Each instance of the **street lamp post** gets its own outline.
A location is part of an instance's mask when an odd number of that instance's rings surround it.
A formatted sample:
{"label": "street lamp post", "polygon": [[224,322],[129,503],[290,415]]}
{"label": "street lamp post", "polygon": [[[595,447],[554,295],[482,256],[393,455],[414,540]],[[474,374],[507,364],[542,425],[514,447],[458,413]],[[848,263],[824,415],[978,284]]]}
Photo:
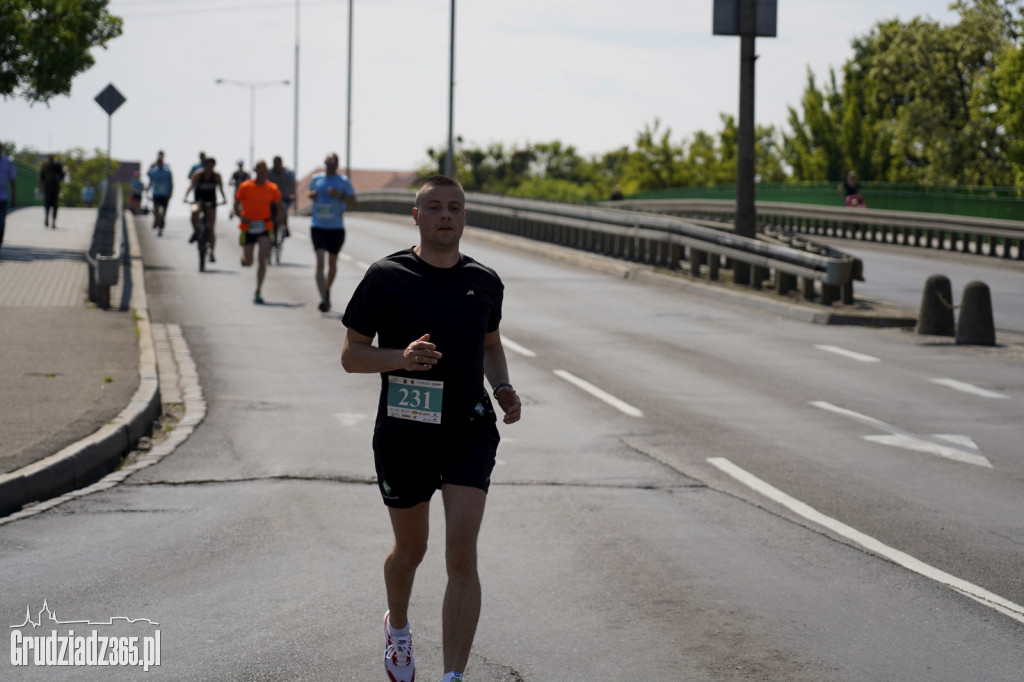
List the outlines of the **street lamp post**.
{"label": "street lamp post", "polygon": [[251,169],[254,164],[254,155],[255,105],[255,92],[257,88],[278,85],[290,85],[292,81],[286,80],[264,81],[238,81],[229,79],[219,78],[215,80],[215,84],[229,84],[249,88],[250,92],[250,137],[249,168]]}
{"label": "street lamp post", "polygon": [[455,177],[455,157],[453,121],[454,113],[455,65],[455,36],[456,4],[455,0],[451,0],[450,7],[449,84],[447,153],[445,158],[444,169],[444,174],[450,177]]}

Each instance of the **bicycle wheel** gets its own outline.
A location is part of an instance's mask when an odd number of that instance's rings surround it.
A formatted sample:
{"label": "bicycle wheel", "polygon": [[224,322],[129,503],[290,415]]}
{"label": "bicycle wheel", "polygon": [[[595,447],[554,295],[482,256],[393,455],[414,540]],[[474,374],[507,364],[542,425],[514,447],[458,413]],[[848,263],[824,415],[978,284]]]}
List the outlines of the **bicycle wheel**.
{"label": "bicycle wheel", "polygon": [[205,220],[201,218],[199,225],[199,234],[197,240],[197,244],[199,256],[199,271],[204,273],[206,264],[208,243],[207,242],[206,227]]}

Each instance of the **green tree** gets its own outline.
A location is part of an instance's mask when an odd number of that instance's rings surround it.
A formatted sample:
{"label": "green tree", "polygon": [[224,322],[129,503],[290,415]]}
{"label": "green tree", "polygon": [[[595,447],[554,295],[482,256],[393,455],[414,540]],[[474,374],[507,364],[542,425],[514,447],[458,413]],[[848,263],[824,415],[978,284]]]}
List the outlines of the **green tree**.
{"label": "green tree", "polygon": [[95,61],[89,50],[96,47],[106,47],[107,43],[122,34],[122,20],[107,11],[108,0],[3,0],[3,9],[0,13],[0,95],[7,97],[18,95],[33,103],[49,101],[53,96],[69,94],[74,77],[90,68]]}
{"label": "green tree", "polygon": [[957,23],[947,26],[918,17],[906,22],[894,20],[879,22],[867,35],[853,40],[853,57],[843,66],[844,84],[837,87],[834,71],[829,86],[820,91],[810,73],[800,113],[791,107],[789,123],[792,132],[784,136],[784,154],[795,180],[840,180],[848,169],[856,169],[863,179],[926,184],[1006,184],[1014,178],[1006,152],[1006,129],[993,114],[1000,108],[998,88],[992,78],[1000,57],[1019,36],[1020,27],[1013,14],[1020,11],[1022,0],[961,0],[951,5],[960,15]]}

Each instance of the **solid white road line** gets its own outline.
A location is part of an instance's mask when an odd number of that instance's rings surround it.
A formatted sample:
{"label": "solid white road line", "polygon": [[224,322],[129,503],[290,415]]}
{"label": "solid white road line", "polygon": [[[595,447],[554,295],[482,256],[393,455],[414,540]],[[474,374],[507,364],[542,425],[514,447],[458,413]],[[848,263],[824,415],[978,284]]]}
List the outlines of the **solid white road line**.
{"label": "solid white road line", "polygon": [[798,515],[831,531],[909,570],[939,583],[944,584],[961,593],[1024,624],[1024,607],[969,582],[946,573],[853,528],[821,513],[804,503],[775,488],[724,458],[708,458],[709,463],[758,493],[782,505]]}
{"label": "solid white road line", "polygon": [[976,396],[993,399],[1009,399],[1008,395],[981,388],[968,383],[948,378],[933,378],[929,380],[936,384],[944,386]]}
{"label": "solid white road line", "polygon": [[849,350],[837,346],[829,345],[815,345],[815,348],[823,351],[832,353],[861,362],[870,363],[882,362],[879,358]]}
{"label": "solid white road line", "polygon": [[537,357],[536,353],[513,341],[502,334],[501,339],[502,345],[506,348],[519,354],[525,357],[532,358]]}
{"label": "solid white road line", "polygon": [[644,416],[642,411],[635,407],[621,400],[584,380],[564,370],[552,370],[555,375],[571,383],[597,398],[616,408],[625,414],[637,418],[641,418]]}
{"label": "solid white road line", "polygon": [[[978,448],[969,437],[954,435],[936,435],[931,439],[902,430],[878,419],[843,408],[824,401],[811,401],[810,404],[821,409],[845,416],[883,431],[887,431],[890,435],[880,436],[876,435],[864,436],[866,440],[886,445],[908,449],[986,468],[993,468],[989,460],[978,452]],[[953,446],[938,442],[934,438],[953,444]]]}

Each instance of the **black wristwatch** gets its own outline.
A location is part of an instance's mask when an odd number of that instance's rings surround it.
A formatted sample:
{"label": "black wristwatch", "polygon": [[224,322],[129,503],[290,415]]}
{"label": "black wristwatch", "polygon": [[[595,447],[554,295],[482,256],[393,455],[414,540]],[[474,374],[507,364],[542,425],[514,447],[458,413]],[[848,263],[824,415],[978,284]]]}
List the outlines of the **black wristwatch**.
{"label": "black wristwatch", "polygon": [[494,387],[493,394],[494,398],[497,399],[500,392],[506,389],[514,389],[512,385],[508,383],[501,383]]}

